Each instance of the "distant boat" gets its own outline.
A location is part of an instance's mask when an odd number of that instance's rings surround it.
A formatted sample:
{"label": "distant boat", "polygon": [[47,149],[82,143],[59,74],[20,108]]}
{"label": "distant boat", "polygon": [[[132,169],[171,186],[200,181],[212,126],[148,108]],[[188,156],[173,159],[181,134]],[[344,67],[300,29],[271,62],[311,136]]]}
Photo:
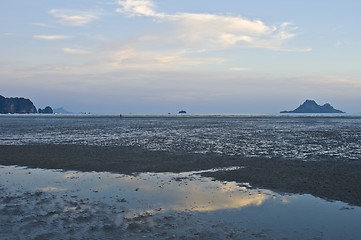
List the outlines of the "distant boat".
{"label": "distant boat", "polygon": [[178,114],[184,114],[188,113],[184,110],[182,110],[178,112],[180,113]]}

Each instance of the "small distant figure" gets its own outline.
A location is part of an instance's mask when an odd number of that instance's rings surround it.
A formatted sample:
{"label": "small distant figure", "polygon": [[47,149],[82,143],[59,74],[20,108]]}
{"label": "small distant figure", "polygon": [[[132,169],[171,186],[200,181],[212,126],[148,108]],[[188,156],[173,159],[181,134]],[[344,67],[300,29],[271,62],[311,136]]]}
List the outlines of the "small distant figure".
{"label": "small distant figure", "polygon": [[119,118],[122,118],[122,114],[118,115],[121,117]]}
{"label": "small distant figure", "polygon": [[184,114],[188,113],[184,110],[182,110],[178,112],[180,113],[178,114]]}

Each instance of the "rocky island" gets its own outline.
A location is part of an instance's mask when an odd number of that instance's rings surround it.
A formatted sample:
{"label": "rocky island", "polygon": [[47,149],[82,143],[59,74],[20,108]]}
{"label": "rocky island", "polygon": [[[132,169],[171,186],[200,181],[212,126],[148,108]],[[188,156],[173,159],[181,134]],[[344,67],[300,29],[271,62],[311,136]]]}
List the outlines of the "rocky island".
{"label": "rocky island", "polygon": [[34,105],[31,100],[23,98],[7,98],[3,96],[0,95],[0,114],[5,114],[12,113],[10,114],[19,113],[37,113],[36,107]]}
{"label": "rocky island", "polygon": [[346,113],[342,111],[335,109],[328,103],[327,103],[323,105],[322,106],[317,104],[314,100],[306,100],[304,103],[294,110],[292,111],[282,111],[279,113]]}
{"label": "rocky island", "polygon": [[49,106],[48,106],[43,109],[39,108],[38,111],[38,113],[51,114],[53,113],[53,109]]}
{"label": "rocky island", "polygon": [[53,109],[49,106],[48,106],[43,109],[41,109],[37,110],[33,103],[30,99],[28,99],[21,97],[12,97],[8,98],[1,95],[0,96],[0,114],[18,114],[39,113],[46,113],[51,114],[53,113]]}

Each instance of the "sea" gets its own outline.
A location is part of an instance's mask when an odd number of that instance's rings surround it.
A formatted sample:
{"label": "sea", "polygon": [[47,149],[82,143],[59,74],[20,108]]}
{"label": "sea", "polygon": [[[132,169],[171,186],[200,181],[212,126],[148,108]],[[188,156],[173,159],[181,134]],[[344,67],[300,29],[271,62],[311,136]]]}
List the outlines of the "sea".
{"label": "sea", "polygon": [[138,115],[92,115],[88,114],[76,115],[0,115],[0,145],[48,144],[72,144],[104,146],[133,146],[152,151],[158,150],[182,153],[212,153],[249,158],[278,158],[308,161],[337,160],[344,161],[359,161],[361,157],[361,115],[329,114],[294,114],[263,115],[245,114],[211,115]]}

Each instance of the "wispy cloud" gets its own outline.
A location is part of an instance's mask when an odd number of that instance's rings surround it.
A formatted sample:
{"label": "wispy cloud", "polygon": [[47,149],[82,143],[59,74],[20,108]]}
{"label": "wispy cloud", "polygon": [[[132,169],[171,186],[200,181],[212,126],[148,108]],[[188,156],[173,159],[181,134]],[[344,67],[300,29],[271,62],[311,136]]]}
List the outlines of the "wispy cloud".
{"label": "wispy cloud", "polygon": [[32,25],[41,27],[46,28],[53,28],[53,26],[43,23],[33,22],[35,23],[31,23]]}
{"label": "wispy cloud", "polygon": [[89,51],[79,49],[67,48],[63,48],[62,50],[67,53],[77,55],[86,55],[90,53]]}
{"label": "wispy cloud", "polygon": [[[118,0],[116,11],[126,17],[132,18],[141,17],[145,21],[156,21],[158,26],[145,34],[126,40],[113,42],[100,36],[103,45],[98,49],[94,49],[90,52],[76,47],[59,46],[60,50],[71,55],[88,55],[83,59],[77,58],[78,65],[72,66],[65,64],[60,67],[72,70],[79,71],[91,69],[95,71],[131,69],[164,70],[176,70],[193,69],[197,66],[215,66],[229,72],[238,72],[250,70],[234,63],[229,55],[223,54],[222,50],[253,48],[281,51],[311,51],[311,49],[296,49],[288,47],[286,42],[296,36],[293,32],[297,29],[288,21],[277,25],[268,24],[259,19],[250,19],[240,16],[221,15],[206,13],[182,13],[170,14],[159,11],[152,0]],[[101,10],[82,11],[65,9],[53,9],[49,12],[60,20],[62,24],[73,26],[82,26],[99,18],[102,14]],[[65,39],[71,37],[62,35],[33,35],[37,39],[48,40]],[[95,36],[85,35],[89,37]]]}
{"label": "wispy cloud", "polygon": [[98,19],[102,13],[98,10],[90,11],[84,11],[68,9],[53,9],[49,11],[53,16],[60,19],[59,23],[66,25],[73,26],[82,26],[87,24],[94,20]]}
{"label": "wispy cloud", "polygon": [[35,39],[46,40],[57,40],[66,39],[70,38],[70,36],[62,35],[33,35],[34,40]]}
{"label": "wispy cloud", "polygon": [[166,15],[162,13],[158,13],[154,10],[154,6],[155,6],[153,2],[148,0],[125,0],[127,1],[118,0],[118,4],[122,7],[115,10],[120,13],[125,13],[131,16],[140,16],[161,17],[165,17]]}
{"label": "wispy cloud", "polygon": [[182,66],[196,66],[206,64],[219,64],[225,61],[225,59],[218,57],[207,57],[209,58],[195,57],[191,58],[184,55],[184,52],[180,51],[171,51],[139,50],[136,48],[130,46],[125,48],[114,51],[111,53],[112,59],[107,65],[111,67],[122,68],[138,68],[140,67],[144,69],[147,68],[150,70],[153,69],[163,69],[171,67]]}
{"label": "wispy cloud", "polygon": [[[279,25],[269,25],[258,19],[252,20],[239,16],[228,16],[200,13],[186,13],[168,14],[156,11],[154,3],[150,0],[119,0],[118,3],[120,7],[115,10],[118,12],[124,14],[130,17],[142,16],[154,18],[160,21],[165,21],[174,24],[174,28],[171,34],[163,35],[159,36],[157,40],[164,41],[171,42],[175,45],[182,45],[188,48],[200,51],[215,50],[233,48],[258,48],[276,50],[283,50],[285,42],[291,39],[296,35],[292,33],[294,29],[290,23],[286,22]],[[290,51],[289,47],[287,50]]]}

